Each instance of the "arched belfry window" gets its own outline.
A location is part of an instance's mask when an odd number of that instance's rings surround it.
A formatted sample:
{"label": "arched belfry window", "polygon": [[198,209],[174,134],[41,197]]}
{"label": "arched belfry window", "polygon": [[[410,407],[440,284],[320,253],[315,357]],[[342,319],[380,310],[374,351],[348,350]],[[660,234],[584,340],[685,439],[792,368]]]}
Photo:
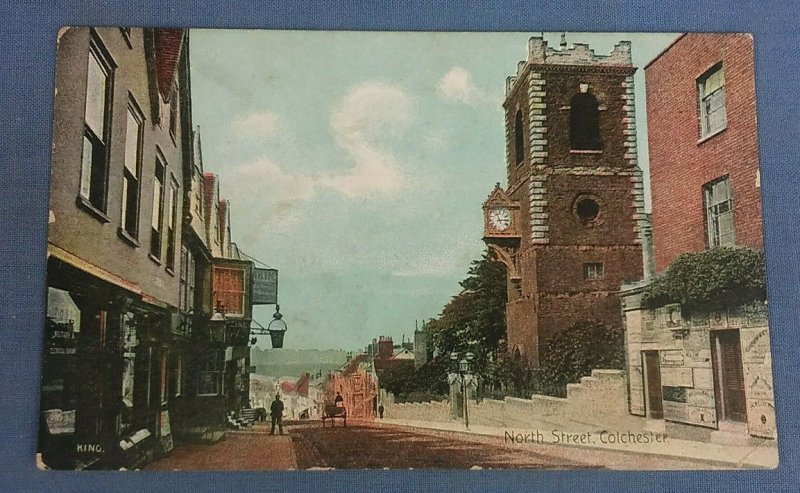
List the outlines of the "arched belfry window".
{"label": "arched belfry window", "polygon": [[570,104],[570,142],[572,150],[601,150],[601,145],[599,127],[599,121],[598,102],[594,95],[588,92],[580,92],[572,97]]}
{"label": "arched belfry window", "polygon": [[514,126],[515,144],[515,161],[518,165],[522,163],[524,156],[524,141],[523,118],[523,114],[521,110],[518,110],[516,114]]}

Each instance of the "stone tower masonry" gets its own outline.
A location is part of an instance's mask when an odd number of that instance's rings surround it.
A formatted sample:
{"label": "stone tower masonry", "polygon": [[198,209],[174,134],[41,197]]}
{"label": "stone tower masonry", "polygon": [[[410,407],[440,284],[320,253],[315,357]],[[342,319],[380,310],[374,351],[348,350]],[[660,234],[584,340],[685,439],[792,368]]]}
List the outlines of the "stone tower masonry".
{"label": "stone tower masonry", "polygon": [[544,345],[548,338],[579,320],[594,319],[618,327],[622,325],[618,291],[623,283],[643,278],[641,232],[646,223],[642,174],[637,162],[633,75],[630,42],[621,41],[608,56],[597,55],[585,44],[574,44],[568,49],[562,35],[561,49],[550,48],[540,36],[529,39],[527,60],[518,62],[517,73],[506,80],[505,112],[507,188],[497,186],[484,204],[485,241],[497,259],[506,265],[508,274],[507,335],[509,347],[538,366]]}

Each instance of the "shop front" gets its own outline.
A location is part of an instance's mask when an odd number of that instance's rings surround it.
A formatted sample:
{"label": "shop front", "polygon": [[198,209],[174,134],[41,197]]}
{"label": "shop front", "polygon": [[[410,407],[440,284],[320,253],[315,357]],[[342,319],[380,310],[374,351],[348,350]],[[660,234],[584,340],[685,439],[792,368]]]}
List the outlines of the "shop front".
{"label": "shop front", "polygon": [[122,287],[98,270],[99,277],[51,255],[48,261],[48,305],[44,336],[41,402],[40,449],[44,463],[50,468],[65,469],[138,467],[156,455],[168,452],[171,447],[161,439],[169,435],[168,410],[163,396],[164,357],[168,354],[169,310],[146,301],[133,285]]}

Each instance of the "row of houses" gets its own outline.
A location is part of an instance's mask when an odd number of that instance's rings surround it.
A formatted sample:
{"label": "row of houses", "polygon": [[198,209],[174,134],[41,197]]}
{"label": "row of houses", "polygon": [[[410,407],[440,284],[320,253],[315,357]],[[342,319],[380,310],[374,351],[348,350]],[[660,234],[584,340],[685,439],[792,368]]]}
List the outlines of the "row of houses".
{"label": "row of houses", "polygon": [[248,406],[248,383],[253,262],[240,252],[232,239],[230,202],[221,197],[218,177],[204,170],[200,136],[192,122],[188,31],[183,29],[65,28],[59,33],[56,61],[51,187],[47,257],[47,311],[43,361],[39,453],[48,468],[133,468],[169,451],[179,442],[197,439],[216,440],[223,436],[227,414]]}

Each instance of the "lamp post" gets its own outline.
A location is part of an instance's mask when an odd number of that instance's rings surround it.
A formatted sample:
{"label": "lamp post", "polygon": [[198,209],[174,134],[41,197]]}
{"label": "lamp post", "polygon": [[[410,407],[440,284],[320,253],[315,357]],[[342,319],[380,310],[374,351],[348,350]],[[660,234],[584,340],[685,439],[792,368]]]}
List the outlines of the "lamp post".
{"label": "lamp post", "polygon": [[463,358],[459,360],[459,352],[450,352],[450,358],[455,370],[456,374],[459,378],[463,402],[463,412],[465,423],[465,427],[469,429],[468,399],[467,390],[472,381],[471,368],[471,363],[474,358],[474,354],[471,352],[466,352]]}

